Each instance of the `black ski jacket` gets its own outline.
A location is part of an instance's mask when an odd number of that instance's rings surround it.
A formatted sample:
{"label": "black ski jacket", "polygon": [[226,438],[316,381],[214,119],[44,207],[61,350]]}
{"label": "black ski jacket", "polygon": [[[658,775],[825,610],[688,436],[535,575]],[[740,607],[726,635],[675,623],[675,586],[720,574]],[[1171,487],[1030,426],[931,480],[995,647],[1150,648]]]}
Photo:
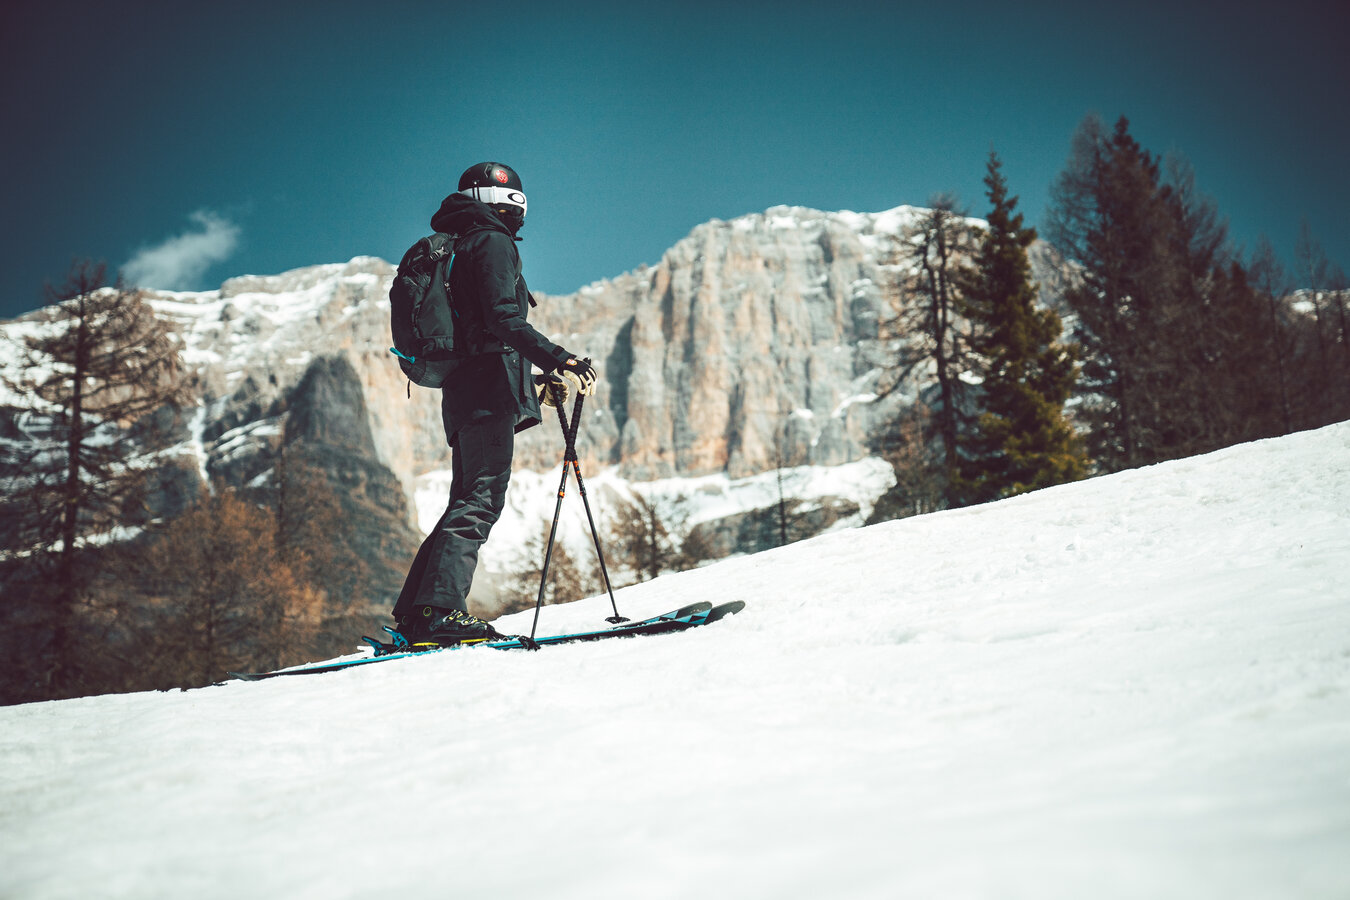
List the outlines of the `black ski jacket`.
{"label": "black ski jacket", "polygon": [[531,375],[530,364],[549,372],[573,356],[529,325],[526,316],[533,301],[521,273],[521,259],[511,232],[487,205],[458,193],[447,196],[430,222],[434,231],[458,235],[449,282],[455,306],[461,317],[456,332],[475,336],[482,350],[462,360],[442,391],[442,412],[447,441],[451,441],[460,428],[468,422],[497,415],[514,415],[517,433],[540,422],[541,414]]}

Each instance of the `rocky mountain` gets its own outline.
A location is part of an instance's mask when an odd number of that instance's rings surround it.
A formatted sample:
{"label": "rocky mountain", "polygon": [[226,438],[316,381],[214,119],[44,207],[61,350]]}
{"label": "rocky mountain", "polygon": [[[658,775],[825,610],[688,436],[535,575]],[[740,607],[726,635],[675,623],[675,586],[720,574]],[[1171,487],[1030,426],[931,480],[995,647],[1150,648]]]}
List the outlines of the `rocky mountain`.
{"label": "rocky mountain", "polygon": [[724,472],[735,478],[786,465],[838,465],[867,455],[867,437],[887,410],[872,402],[883,351],[878,324],[888,314],[887,297],[896,290],[901,234],[919,211],[904,207],[874,216],[783,207],[725,222],[715,220],[700,226],[666,253],[660,263],[586,288],[571,296],[542,298],[538,318],[543,329],[598,360],[605,379],[596,416],[587,419],[583,437],[587,452],[639,479]]}
{"label": "rocky mountain", "polygon": [[[588,400],[578,447],[586,472],[609,472],[624,483],[718,475],[733,481],[788,467],[836,467],[868,458],[870,437],[925,386],[922,376],[880,401],[875,393],[883,365],[895,349],[881,334],[899,290],[906,230],[923,211],[904,206],[874,215],[783,207],[695,228],[657,263],[563,296],[541,296],[530,321],[565,347],[593,358],[602,376],[597,395]],[[425,498],[419,515],[418,486],[450,467],[435,392],[408,385],[389,353],[388,290],[395,266],[375,257],[358,257],[346,263],[314,266],[275,275],[232,278],[214,292],[149,292],[152,307],[181,328],[198,401],[182,418],[177,494],[191,496],[193,484],[218,479],[235,486],[266,483],[282,444],[302,446],[359,511],[394,585],[420,521],[434,521],[441,501]],[[522,435],[517,445],[516,470],[546,472],[559,465],[561,437],[555,420]],[[852,498],[844,515],[815,516],[822,525],[855,520],[866,511]],[[742,529],[753,508],[727,511],[728,529]],[[11,338],[22,329],[22,320],[4,327]],[[821,496],[809,505],[829,508],[832,498]]]}

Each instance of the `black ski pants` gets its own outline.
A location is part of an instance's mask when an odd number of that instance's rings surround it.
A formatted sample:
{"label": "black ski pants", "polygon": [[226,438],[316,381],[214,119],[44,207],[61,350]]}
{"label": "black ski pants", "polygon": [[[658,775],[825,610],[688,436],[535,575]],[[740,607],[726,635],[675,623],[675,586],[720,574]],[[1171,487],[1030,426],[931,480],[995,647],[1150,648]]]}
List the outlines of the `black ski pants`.
{"label": "black ski pants", "polygon": [[429,606],[466,611],[466,600],[476,567],[479,550],[503,510],[513,456],[515,415],[478,419],[461,427],[450,443],[452,451],[452,477],[448,508],[420,546],[393,611],[395,619],[413,612],[414,606]]}

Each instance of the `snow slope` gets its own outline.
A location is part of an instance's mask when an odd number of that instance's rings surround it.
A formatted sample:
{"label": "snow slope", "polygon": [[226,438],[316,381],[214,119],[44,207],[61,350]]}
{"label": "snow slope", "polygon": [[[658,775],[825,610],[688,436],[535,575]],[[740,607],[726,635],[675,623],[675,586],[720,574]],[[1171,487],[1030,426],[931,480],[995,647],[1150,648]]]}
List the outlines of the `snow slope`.
{"label": "snow slope", "polygon": [[[407,896],[597,898],[1342,898],[1350,896],[1350,423],[977,507],[840,533],[623,590],[619,609],[636,617],[699,598],[748,600],[741,616],[686,634],[514,653],[465,650],[310,678],[238,683],[183,693],[108,696],[0,709],[0,894],[8,898],[316,898]],[[543,632],[599,622],[605,599],[545,609]],[[503,625],[528,630],[528,613]]]}

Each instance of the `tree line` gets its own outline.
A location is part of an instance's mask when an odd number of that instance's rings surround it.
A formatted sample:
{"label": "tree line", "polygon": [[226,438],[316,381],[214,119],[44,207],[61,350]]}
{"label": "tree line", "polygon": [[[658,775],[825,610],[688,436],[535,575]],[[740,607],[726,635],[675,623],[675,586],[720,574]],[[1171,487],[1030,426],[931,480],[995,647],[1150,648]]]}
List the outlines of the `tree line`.
{"label": "tree line", "polygon": [[1139,145],[1122,117],[1111,130],[1091,115],[1075,131],[1067,164],[1053,185],[1046,232],[1054,263],[1040,285],[1032,279],[1028,252],[1038,233],[1023,222],[994,152],[987,165],[987,227],[974,226],[951,197],[939,196],[913,229],[898,260],[904,272],[888,334],[901,344],[881,393],[892,392],[921,371],[933,387],[878,437],[878,447],[896,466],[898,485],[887,506],[893,516],[979,503],[1085,477],[1202,453],[1235,444],[1350,418],[1350,339],[1345,318],[1350,285],[1304,226],[1297,250],[1298,291],[1265,238],[1247,259],[1233,247],[1215,204],[1198,192],[1194,173],[1180,157],[1162,160]]}

